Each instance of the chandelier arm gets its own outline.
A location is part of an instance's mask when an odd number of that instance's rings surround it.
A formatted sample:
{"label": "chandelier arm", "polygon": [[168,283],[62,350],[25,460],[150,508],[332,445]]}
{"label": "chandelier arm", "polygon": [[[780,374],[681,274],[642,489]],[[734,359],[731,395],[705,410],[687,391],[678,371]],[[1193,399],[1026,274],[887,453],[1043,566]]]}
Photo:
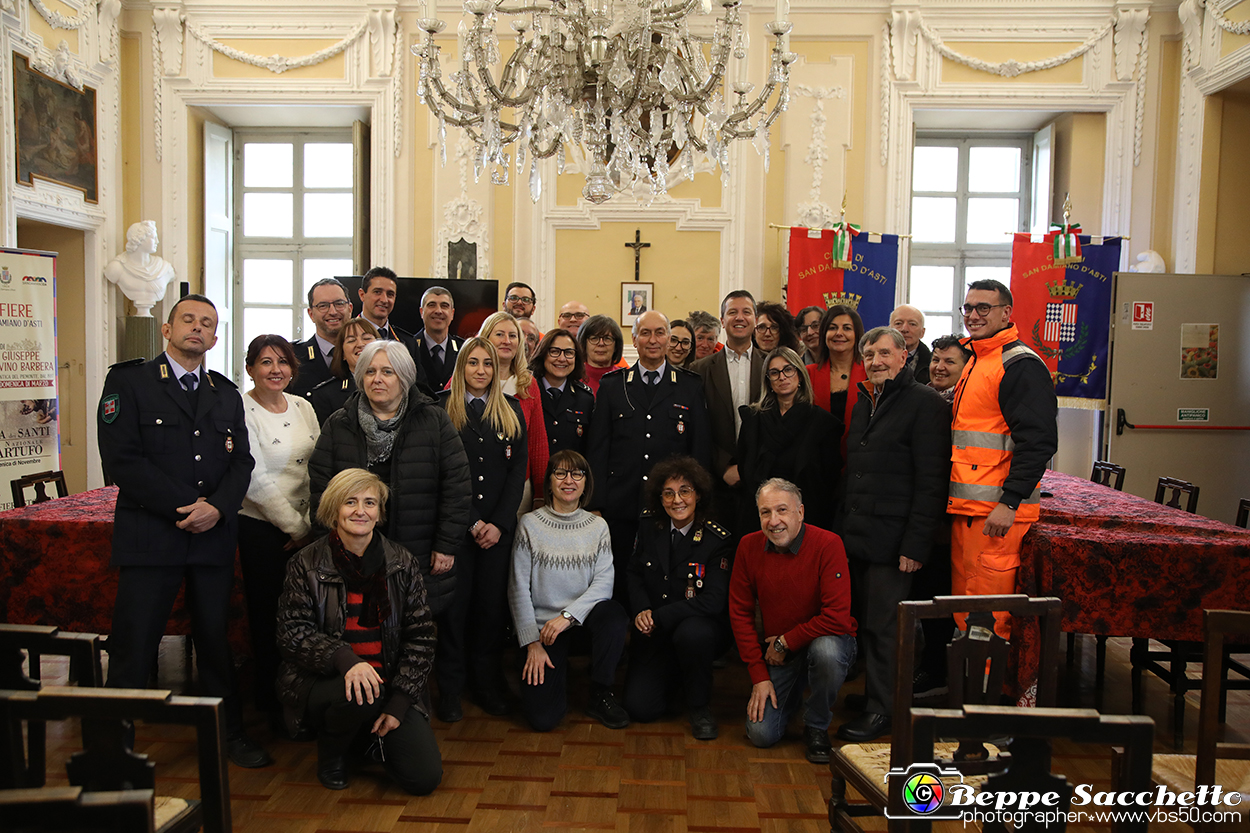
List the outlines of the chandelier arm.
{"label": "chandelier arm", "polygon": [[776,87],[776,81],[769,81],[761,91],[754,101],[743,110],[734,112],[727,120],[727,126],[731,124],[735,124],[749,119],[762,109]]}
{"label": "chandelier arm", "polygon": [[562,147],[562,143],[557,133],[557,135],[546,149],[539,146],[536,140],[532,140],[530,146],[532,155],[537,158],[545,159],[551,157]]}
{"label": "chandelier arm", "polygon": [[515,74],[520,63],[534,48],[532,40],[524,42],[521,48],[514,51],[512,55],[506,63],[502,72],[499,84],[500,88],[505,89],[512,87]]}
{"label": "chandelier arm", "polygon": [[[522,106],[532,98],[534,91],[528,90],[520,96],[515,97],[505,94],[496,84],[489,71],[490,62],[486,61],[480,37],[472,37],[473,44],[471,48],[473,59],[478,68],[478,76],[481,80],[486,91],[497,104],[514,108]],[[473,34],[477,35],[485,29],[480,24],[475,27]]]}
{"label": "chandelier arm", "polygon": [[[699,109],[706,114],[706,101],[715,88],[721,85],[724,78],[726,65],[723,58],[713,63],[711,73],[706,83],[691,93],[670,92],[674,99],[682,103],[688,104],[703,105]],[[687,79],[695,79],[694,67],[686,58],[676,51],[671,52],[679,64],[683,75]]]}
{"label": "chandelier arm", "polygon": [[475,118],[469,120],[470,122],[479,121],[483,118],[476,106],[469,106],[462,102],[452,93],[447,90],[442,83],[441,77],[430,74],[427,78],[427,84],[433,87],[439,98],[454,110],[463,113],[475,113]]}
{"label": "chandelier arm", "polygon": [[667,6],[652,12],[651,21],[676,22],[689,15],[696,7],[700,5],[700,0],[686,0],[682,4]]}
{"label": "chandelier arm", "polygon": [[[620,112],[624,113],[635,106],[641,96],[644,77],[648,70],[653,45],[650,37],[646,37],[645,51],[637,62],[638,66],[635,72],[634,83],[625,104],[620,108]],[[623,37],[617,49],[625,49]]]}

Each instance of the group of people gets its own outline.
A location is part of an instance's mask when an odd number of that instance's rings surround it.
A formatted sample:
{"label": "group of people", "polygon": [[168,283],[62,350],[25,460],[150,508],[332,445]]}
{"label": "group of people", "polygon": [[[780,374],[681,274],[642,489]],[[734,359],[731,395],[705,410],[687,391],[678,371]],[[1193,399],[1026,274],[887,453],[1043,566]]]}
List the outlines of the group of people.
{"label": "group of people", "polygon": [[[121,572],[110,646],[109,686],[145,687],[174,597],[184,581],[192,611],[201,692],[226,698],[227,753],[238,766],[265,767],[270,757],[245,732],[226,625],[238,546],[252,642],[255,703],[281,735],[318,739],[318,779],[331,790],[347,787],[349,757],[373,758],[407,791],[428,794],[441,780],[441,761],[429,720],[461,721],[466,696],[491,715],[516,708],[506,646],[518,646],[519,710],[536,731],[552,730],[567,713],[569,653],[590,653],[585,713],[613,729],[685,709],[697,740],[719,736],[711,708],[713,663],[735,644],[752,680],[745,730],[758,747],[775,744],[801,706],[808,758],[828,761],[832,705],[860,654],[867,674],[861,715],[837,730],[847,740],[870,740],[890,730],[897,602],[915,595],[1013,592],[1021,536],[1037,515],[1037,483],[1055,448],[1055,393],[1046,366],[1016,337],[1008,288],[992,280],[972,284],[963,311],[970,340],[945,336],[926,347],[922,313],[905,305],[867,334],[853,307],[789,311],[736,290],[723,298],[719,318],[697,311],[678,321],[648,309],[632,325],[636,363],[623,363],[624,335],[615,321],[570,301],[545,335],[532,322],[535,292],[519,281],[506,287],[503,306],[469,339],[451,335],[455,301],[447,288],[430,287],[421,299],[422,330],[408,334],[389,319],[400,286],[391,270],[375,267],[361,282],[359,318],[339,281],[319,280],[307,294],[314,335],[300,343],[265,334],[250,342],[245,363],[253,387],[244,394],[202,362],[216,340],[217,310],[206,296],[185,295],[169,313],[162,356],[115,365],[107,377],[97,419],[103,463],[119,490],[112,559]],[[942,649],[954,624],[930,637],[924,669],[940,678]],[[619,699],[616,672],[627,651],[629,658]]]}

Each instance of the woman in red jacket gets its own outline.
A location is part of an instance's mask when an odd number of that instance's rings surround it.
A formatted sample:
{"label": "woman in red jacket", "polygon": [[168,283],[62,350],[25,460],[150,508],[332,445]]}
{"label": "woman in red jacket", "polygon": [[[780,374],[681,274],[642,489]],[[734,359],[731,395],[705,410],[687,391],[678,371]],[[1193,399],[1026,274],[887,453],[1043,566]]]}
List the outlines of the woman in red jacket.
{"label": "woman in red jacket", "polygon": [[504,393],[515,396],[519,403],[525,418],[528,449],[528,465],[525,491],[520,504],[518,516],[542,505],[544,496],[542,479],[546,471],[550,452],[541,402],[541,386],[528,368],[524,336],[516,318],[505,312],[497,312],[488,317],[480,328],[478,335],[490,341],[500,357],[497,370]]}
{"label": "woman in red jacket", "polygon": [[867,378],[858,345],[864,331],[862,320],[856,310],[846,305],[836,305],[826,310],[820,321],[820,338],[816,364],[808,365],[807,369],[811,380],[814,404],[827,411],[839,420],[842,434],[842,457],[846,457],[846,437],[856,396],[848,395],[848,391],[855,391],[859,382]]}

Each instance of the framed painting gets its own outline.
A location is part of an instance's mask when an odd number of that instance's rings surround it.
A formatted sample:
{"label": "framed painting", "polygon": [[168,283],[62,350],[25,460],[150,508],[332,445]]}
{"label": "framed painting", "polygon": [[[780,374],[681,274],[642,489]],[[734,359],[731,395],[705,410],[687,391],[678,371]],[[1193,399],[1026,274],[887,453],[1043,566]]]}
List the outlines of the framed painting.
{"label": "framed painting", "polygon": [[43,179],[81,190],[88,203],[98,203],[96,91],[88,87],[78,90],[31,68],[28,58],[14,53],[14,108],[16,124],[16,159],[17,181],[33,186],[35,179]]}
{"label": "framed painting", "polygon": [[638,316],[652,308],[654,289],[654,283],[632,282],[621,282],[621,312],[620,323],[626,327],[631,327]]}

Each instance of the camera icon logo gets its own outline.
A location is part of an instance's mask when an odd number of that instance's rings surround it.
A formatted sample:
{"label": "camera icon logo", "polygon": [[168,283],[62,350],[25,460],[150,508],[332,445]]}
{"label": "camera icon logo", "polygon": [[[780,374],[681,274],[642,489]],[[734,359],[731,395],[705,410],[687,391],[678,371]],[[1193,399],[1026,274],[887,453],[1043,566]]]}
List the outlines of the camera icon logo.
{"label": "camera icon logo", "polygon": [[957,768],[943,767],[935,763],[912,763],[908,767],[891,769],[885,777],[887,791],[900,790],[904,812],[892,814],[888,804],[885,816],[890,819],[912,819],[923,817],[929,820],[954,820],[962,818],[958,808],[944,807],[944,801],[949,791],[942,779],[953,780],[963,784],[963,777]]}

